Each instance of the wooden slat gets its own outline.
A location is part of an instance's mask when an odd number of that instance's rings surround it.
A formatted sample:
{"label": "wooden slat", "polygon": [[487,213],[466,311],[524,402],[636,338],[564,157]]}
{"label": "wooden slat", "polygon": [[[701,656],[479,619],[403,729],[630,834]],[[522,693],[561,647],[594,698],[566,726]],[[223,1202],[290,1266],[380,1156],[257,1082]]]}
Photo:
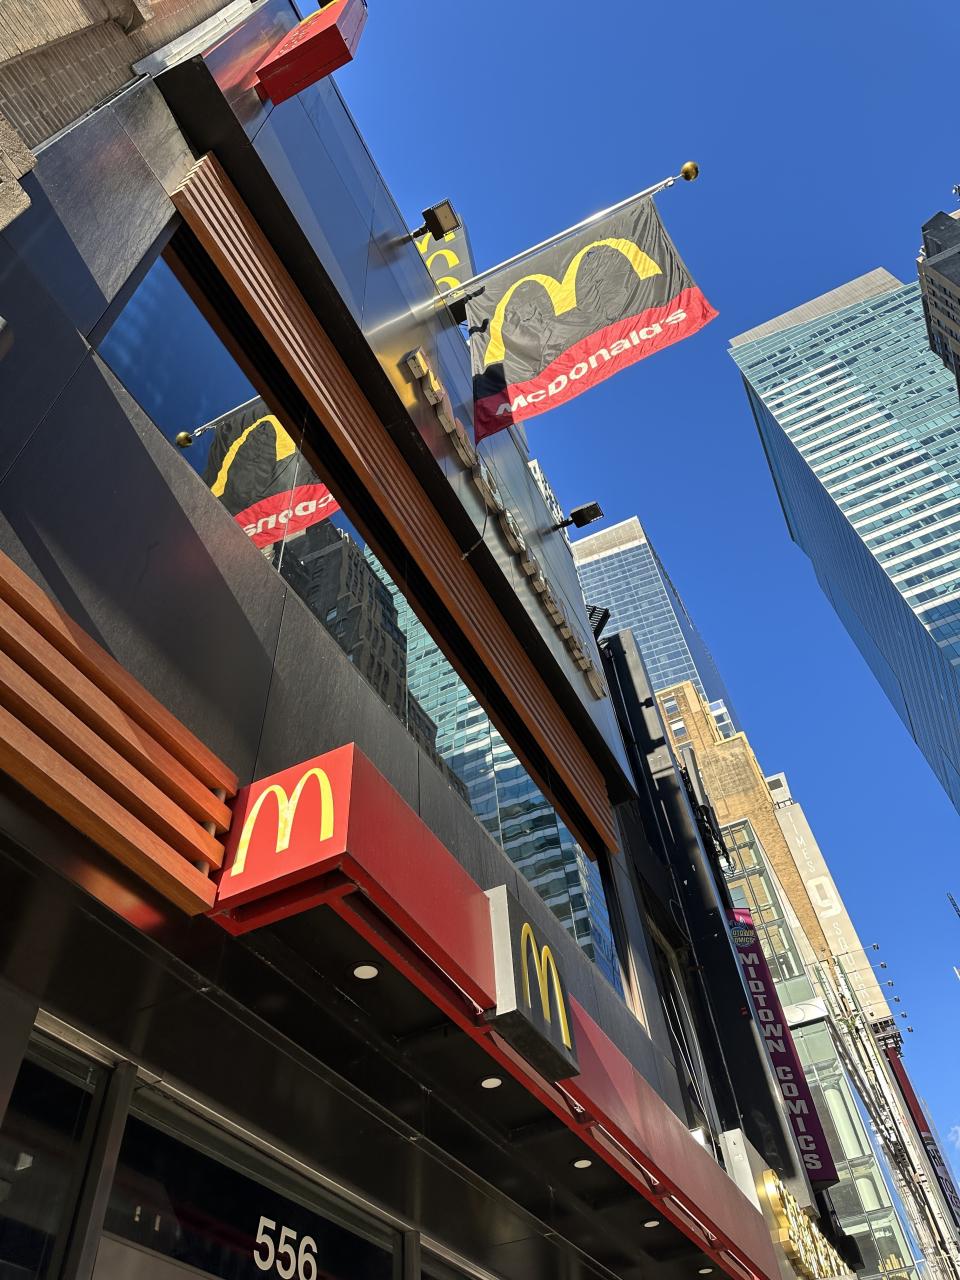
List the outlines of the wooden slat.
{"label": "wooden slat", "polygon": [[0,553],[0,596],[57,650],[97,687],[111,698],[122,711],[209,788],[224,790],[229,797],[237,791],[237,776],[146,690],[6,556]]}
{"label": "wooden slat", "polygon": [[[617,836],[603,774],[563,711],[530,657],[498,609],[408,466],[344,362],[217,161],[210,154],[196,164],[172,199],[188,226],[333,439],[374,502],[384,512],[409,554],[439,595],[452,618],[509,697],[530,732],[534,734],[548,762],[608,848],[617,849]],[[533,773],[538,772],[508,728],[498,721],[498,726]],[[584,824],[558,806],[572,829],[579,834]],[[538,781],[550,795],[549,779],[539,776]]]}
{"label": "wooden slat", "polygon": [[213,823],[217,831],[226,831],[230,822],[230,810],[198,779],[124,712],[105,694],[0,598],[0,648],[125,759],[199,823]]}
{"label": "wooden slat", "polygon": [[79,770],[102,790],[186,859],[205,862],[219,868],[223,860],[223,847],[216,839],[92,730],[5,653],[0,652],[0,703],[22,723]]}
{"label": "wooden slat", "polygon": [[209,911],[214,906],[215,885],[75,767],[4,708],[0,707],[0,768],[73,826],[190,916]]}

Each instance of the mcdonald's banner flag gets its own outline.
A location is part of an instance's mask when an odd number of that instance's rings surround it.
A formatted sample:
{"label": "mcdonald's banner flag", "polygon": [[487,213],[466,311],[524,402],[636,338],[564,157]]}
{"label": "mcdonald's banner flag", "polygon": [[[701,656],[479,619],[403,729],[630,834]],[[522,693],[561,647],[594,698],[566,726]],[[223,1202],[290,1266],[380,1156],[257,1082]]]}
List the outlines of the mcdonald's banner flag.
{"label": "mcdonald's banner flag", "polygon": [[203,479],[256,545],[263,548],[302,531],[336,513],[340,508],[330,492],[303,457],[297,445],[259,397],[230,411],[211,425],[214,434]]}
{"label": "mcdonald's banner flag", "polygon": [[482,293],[467,302],[473,364],[476,440],[565,403],[636,362],[698,331],[717,315],[690,276],[661,223],[652,199],[645,198],[493,276]]}

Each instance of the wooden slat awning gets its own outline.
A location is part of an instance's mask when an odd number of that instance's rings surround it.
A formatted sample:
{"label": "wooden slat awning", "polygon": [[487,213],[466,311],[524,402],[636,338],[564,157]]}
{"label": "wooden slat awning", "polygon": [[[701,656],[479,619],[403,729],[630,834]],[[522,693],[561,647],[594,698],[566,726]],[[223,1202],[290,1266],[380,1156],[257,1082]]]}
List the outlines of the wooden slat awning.
{"label": "wooden slat awning", "polygon": [[209,873],[223,864],[223,846],[218,836],[228,828],[231,814],[225,800],[236,794],[237,777],[6,556],[0,553],[0,768],[60,816],[189,915],[209,911],[216,893]]}

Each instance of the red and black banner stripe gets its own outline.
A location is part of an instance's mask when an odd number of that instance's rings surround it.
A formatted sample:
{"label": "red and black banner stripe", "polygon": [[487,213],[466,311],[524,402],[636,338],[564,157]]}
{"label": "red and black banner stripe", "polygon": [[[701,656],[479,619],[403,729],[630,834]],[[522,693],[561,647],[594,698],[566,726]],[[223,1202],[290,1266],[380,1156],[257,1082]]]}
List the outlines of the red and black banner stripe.
{"label": "red and black banner stripe", "polygon": [[477,440],[562,404],[649,355],[698,331],[717,315],[690,276],[661,223],[652,201],[647,198],[498,274],[466,305],[471,334]]}

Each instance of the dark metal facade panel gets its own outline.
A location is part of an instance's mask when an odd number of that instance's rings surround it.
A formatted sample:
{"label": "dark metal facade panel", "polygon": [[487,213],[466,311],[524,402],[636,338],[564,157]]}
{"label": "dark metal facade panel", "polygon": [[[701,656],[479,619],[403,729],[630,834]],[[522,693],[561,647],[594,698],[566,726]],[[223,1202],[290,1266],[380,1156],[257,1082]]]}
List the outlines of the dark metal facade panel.
{"label": "dark metal facade panel", "polygon": [[[28,218],[18,218],[5,232],[13,246],[31,260],[44,286],[61,303],[78,331],[88,336],[169,223],[173,213],[168,196],[134,139],[138,138],[153,157],[154,165],[172,171],[176,139],[143,116],[137,124],[133,98],[125,94],[120,115],[108,104],[39,151],[36,168],[23,181],[34,203]],[[135,95],[157,93],[152,85],[130,91]],[[154,98],[152,111],[159,111]]]}
{"label": "dark metal facade panel", "polygon": [[[87,355],[87,347],[60,304],[46,290],[34,273],[33,254],[23,254],[6,236],[0,236],[0,314],[7,321],[9,349],[0,364],[0,386],[3,411],[0,417],[0,480],[23,449],[64,387]],[[32,220],[35,213],[32,209],[25,217]]]}
{"label": "dark metal facade panel", "polygon": [[1,1126],[38,1012],[38,1002],[21,989],[0,978],[0,1026],[3,1030],[0,1036],[0,1128]]}
{"label": "dark metal facade panel", "polygon": [[45,588],[81,625],[244,780],[251,778],[272,679],[285,587],[192,472],[95,356],[90,355],[75,373],[0,484],[0,547]]}

